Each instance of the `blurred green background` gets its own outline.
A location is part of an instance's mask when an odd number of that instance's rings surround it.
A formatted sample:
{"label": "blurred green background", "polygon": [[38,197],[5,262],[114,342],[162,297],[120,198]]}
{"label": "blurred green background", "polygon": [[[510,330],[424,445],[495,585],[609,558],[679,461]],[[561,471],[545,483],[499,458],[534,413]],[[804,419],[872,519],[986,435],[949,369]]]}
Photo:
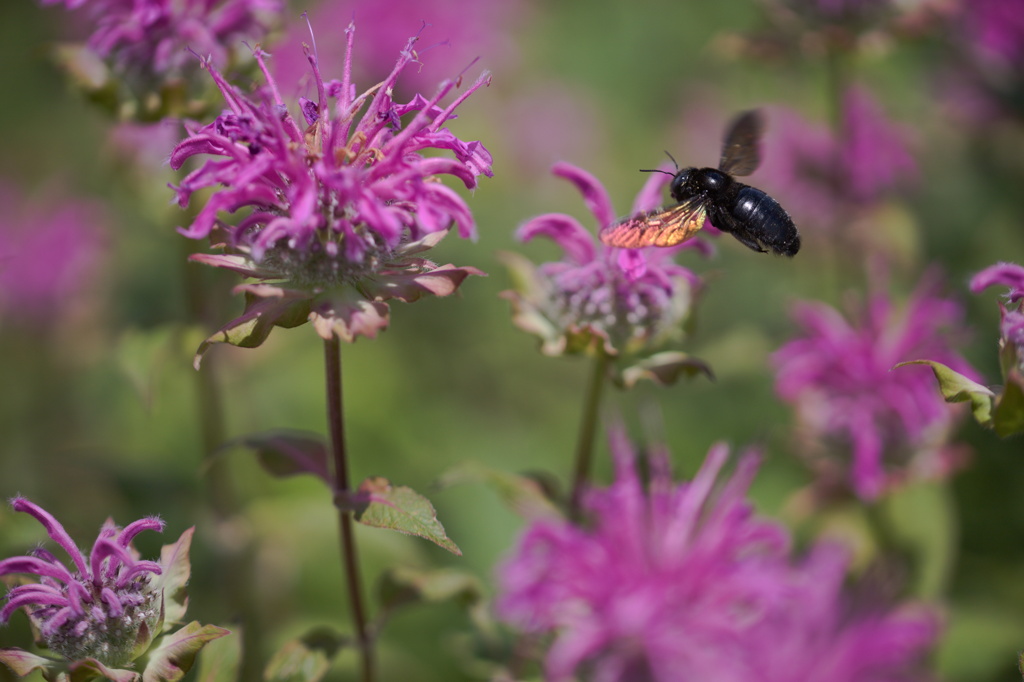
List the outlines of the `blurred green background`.
{"label": "blurred green background", "polygon": [[[622,215],[665,148],[684,164],[714,165],[722,126],[732,112],[754,106],[787,105],[824,124],[830,119],[829,64],[785,41],[779,58],[752,58],[733,48],[744,37],[768,30],[765,6],[752,2],[563,0],[522,6],[521,22],[508,30],[519,54],[514,64],[489,64],[495,81],[464,104],[452,129],[463,139],[481,139],[494,155],[494,173],[470,198],[481,236],[475,244],[448,238],[435,259],[484,269],[490,277],[470,279],[454,297],[392,307],[392,327],[378,339],[343,347],[347,423],[354,481],[376,474],[427,493],[464,557],[457,558],[419,539],[367,528],[356,529],[370,591],[380,570],[395,565],[465,568],[490,583],[495,565],[510,548],[523,524],[485,487],[430,488],[441,473],[469,459],[506,471],[547,470],[567,480],[589,364],[584,358],[543,358],[534,339],[514,327],[499,293],[510,285],[496,253],[516,249],[541,262],[560,256],[552,244],[517,245],[512,232],[524,219],[548,211],[568,212],[593,225],[575,190],[546,171],[559,157],[582,166],[602,179]],[[232,627],[222,594],[233,579],[217,556],[217,531],[209,530],[191,354],[206,329],[182,328],[188,316],[182,286],[186,241],[173,230],[182,219],[165,185],[174,174],[140,175],[110,150],[107,119],[74,93],[47,57],[48,45],[62,32],[54,17],[27,0],[0,2],[0,174],[39,198],[56,191],[99,199],[110,207],[109,252],[95,289],[95,309],[43,336],[0,321],[0,495],[23,494],[55,514],[84,546],[108,515],[121,524],[156,513],[168,522],[163,538],[142,536],[137,543],[146,556],[196,523],[190,617]],[[1007,118],[978,131],[948,118],[935,86],[939,65],[952,50],[948,36],[936,32],[875,43],[848,62],[851,79],[868,87],[893,119],[910,127],[920,180],[892,202],[901,216],[898,227],[879,222],[880,237],[905,243],[888,285],[899,298],[909,293],[929,264],[940,264],[951,291],[965,302],[974,332],[964,355],[992,382],[998,376],[996,292],[972,298],[965,289],[969,275],[997,260],[1024,262],[1024,126]],[[810,479],[788,448],[793,415],[775,398],[768,356],[795,332],[786,310],[798,298],[840,303],[843,291],[864,287],[858,264],[831,249],[828,236],[802,224],[805,249],[793,260],[757,255],[730,239],[718,240],[718,257],[706,261],[687,251],[677,259],[709,281],[686,350],[710,362],[718,378],[609,393],[608,407],[634,424],[638,408],[659,404],[679,476],[691,476],[715,441],[764,445],[767,459],[753,491],[760,509],[795,523],[786,501]],[[974,461],[947,486],[907,495],[900,522],[939,553],[951,530],[954,561],[949,582],[932,588],[949,626],[936,660],[943,678],[960,682],[1015,679],[1016,652],[1024,642],[1024,447],[966,422],[957,437],[974,449]],[[267,652],[316,623],[348,628],[332,506],[322,486],[312,479],[273,480],[243,451],[229,451],[221,462],[244,505],[244,525],[255,539],[256,595],[267,622]],[[258,350],[215,347],[202,367],[222,383],[228,438],[277,427],[325,432],[322,346],[310,327],[278,331]],[[381,641],[383,680],[475,680],[464,662],[469,622],[457,607],[420,606],[395,615]],[[0,556],[22,553],[43,538],[36,522],[0,507]],[[214,319],[226,320],[242,303],[228,294],[233,279],[204,269]],[[551,134],[513,125],[519,111],[562,119]],[[3,647],[28,642],[23,617],[0,631]],[[354,679],[354,655],[342,654],[330,680]],[[956,518],[948,524],[929,511],[947,492]],[[526,155],[533,133],[561,156]],[[772,192],[771,178],[761,173],[749,182]],[[596,476],[607,481],[608,463],[602,453]]]}

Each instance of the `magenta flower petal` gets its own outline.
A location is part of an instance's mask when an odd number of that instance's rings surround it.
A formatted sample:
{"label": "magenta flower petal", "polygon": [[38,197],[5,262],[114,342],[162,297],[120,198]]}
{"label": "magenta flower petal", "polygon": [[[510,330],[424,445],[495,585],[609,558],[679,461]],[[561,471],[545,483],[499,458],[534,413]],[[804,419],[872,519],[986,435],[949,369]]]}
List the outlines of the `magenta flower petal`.
{"label": "magenta flower petal", "polygon": [[560,246],[571,263],[582,266],[594,261],[597,253],[592,234],[575,219],[563,214],[545,214],[534,218],[526,222],[518,229],[516,234],[517,238],[524,242],[528,242],[538,236],[544,236],[550,239]]}
{"label": "magenta flower petal", "polygon": [[972,292],[979,293],[986,288],[992,286],[1005,286],[1009,288],[1007,295],[1009,302],[1014,303],[1024,298],[1024,266],[1006,262],[999,262],[977,273],[970,281],[970,288]]}
{"label": "magenta flower petal", "polygon": [[611,224],[615,218],[610,198],[602,184],[592,175],[568,163],[561,162],[555,164],[552,170],[553,174],[568,180],[574,184],[581,193],[585,206],[596,217],[599,228],[603,228]]}

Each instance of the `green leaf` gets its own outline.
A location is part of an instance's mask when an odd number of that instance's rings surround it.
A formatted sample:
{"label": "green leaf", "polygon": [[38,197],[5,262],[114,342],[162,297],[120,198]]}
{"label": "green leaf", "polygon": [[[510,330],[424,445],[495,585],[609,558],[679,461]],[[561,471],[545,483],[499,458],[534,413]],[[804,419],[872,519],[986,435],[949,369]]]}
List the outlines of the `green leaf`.
{"label": "green leaf", "polygon": [[322,436],[313,433],[287,430],[275,430],[241,437],[231,442],[229,446],[243,446],[255,451],[260,464],[270,475],[280,478],[301,474],[312,474],[329,482],[328,461],[328,448]]}
{"label": "green leaf", "polygon": [[196,528],[192,527],[183,532],[177,542],[162,547],[160,562],[163,572],[154,582],[154,588],[163,590],[164,598],[164,611],[163,630],[167,630],[174,624],[182,622],[188,605],[186,586],[191,575],[190,556],[190,544]]}
{"label": "green leaf", "polygon": [[349,638],[340,635],[332,629],[325,627],[319,627],[311,630],[301,637],[287,642],[283,646],[272,658],[268,664],[263,678],[265,682],[315,682],[321,679],[329,669],[331,662],[341,648],[349,643]]}
{"label": "green leaf", "polygon": [[183,677],[193,666],[198,653],[207,643],[231,633],[227,630],[213,625],[201,626],[197,621],[193,621],[174,633],[164,636],[150,653],[148,662],[142,676],[143,682],[175,682]]}
{"label": "green leaf", "polygon": [[357,521],[365,525],[393,530],[426,539],[459,556],[463,555],[461,551],[446,535],[443,527],[436,517],[436,511],[428,499],[405,486],[394,487],[385,477],[367,478],[359,487],[361,502],[356,510],[355,517]]}
{"label": "green leaf", "polygon": [[995,395],[989,388],[978,383],[940,363],[928,360],[913,360],[895,365],[894,369],[915,364],[927,365],[931,367],[935,376],[939,383],[940,390],[946,402],[950,403],[970,401],[974,417],[978,423],[988,427],[992,427],[992,411]]}
{"label": "green leaf", "polygon": [[237,682],[242,650],[242,636],[236,629],[232,632],[235,636],[216,639],[207,644],[200,659],[195,682]]}
{"label": "green leaf", "polygon": [[0,652],[0,660],[18,676],[23,677],[35,670],[48,671],[52,670],[56,671],[63,670],[64,666],[63,662],[41,656],[16,648],[2,648]]}
{"label": "green leaf", "polygon": [[685,353],[676,351],[665,351],[645,358],[636,363],[622,369],[616,383],[625,388],[632,388],[639,380],[648,379],[661,386],[668,386],[674,384],[683,374],[689,378],[702,374],[713,381],[714,375],[709,365],[704,362]]}
{"label": "green leaf", "polygon": [[438,481],[438,486],[443,487],[468,483],[481,483],[491,487],[514,513],[528,520],[543,518],[561,518],[562,514],[549,493],[539,481],[530,477],[488,468],[476,462],[466,462],[446,472]]}
{"label": "green leaf", "polygon": [[1000,437],[1006,437],[1017,434],[1024,433],[1024,377],[1019,370],[1013,369],[1008,373],[1002,394],[998,397],[993,414],[993,425],[996,432]]}

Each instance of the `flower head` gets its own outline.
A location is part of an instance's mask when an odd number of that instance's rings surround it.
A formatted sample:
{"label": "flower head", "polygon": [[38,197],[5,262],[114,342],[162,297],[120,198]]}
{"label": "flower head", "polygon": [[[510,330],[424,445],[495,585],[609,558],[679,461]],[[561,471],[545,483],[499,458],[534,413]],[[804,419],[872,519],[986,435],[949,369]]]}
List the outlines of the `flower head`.
{"label": "flower head", "polygon": [[[244,327],[246,338],[237,345],[259,345],[250,332],[265,337],[272,325],[293,326],[311,318],[320,334],[350,341],[361,335],[371,337],[388,324],[388,299],[412,301],[426,295],[450,295],[469,274],[483,274],[471,267],[439,266],[417,255],[437,244],[453,225],[463,238],[476,235],[472,216],[461,196],[438,180],[452,174],[471,190],[480,175],[490,176],[491,156],[480,143],[460,140],[446,126],[461,102],[490,80],[486,72],[453,102],[440,104],[461,82],[445,81],[430,99],[417,94],[407,103],[392,99],[397,78],[414,59],[412,38],[388,78],[358,96],[350,78],[354,26],[349,26],[346,64],[341,81],[322,81],[315,56],[307,51],[318,100],[299,99],[300,119],[292,116],[266,68],[262,52],[255,56],[267,79],[267,87],[250,97],[230,85],[211,64],[206,63],[229,108],[208,125],[188,125],[189,136],[172,151],[171,164],[176,170],[194,155],[211,156],[176,187],[179,204],[186,207],[196,190],[215,189],[183,235],[196,239],[211,237],[227,250],[227,255],[199,255],[194,260],[232,270],[262,282],[238,287],[250,298],[246,313],[222,330],[223,336]],[[225,212],[236,216],[230,225],[221,218]],[[210,339],[237,343],[237,337]],[[453,158],[435,152],[450,152]]]}
{"label": "flower head", "polygon": [[666,452],[658,450],[651,456],[649,482],[639,477],[631,448],[622,433],[612,433],[617,478],[609,488],[591,490],[583,501],[592,521],[584,528],[563,520],[538,520],[527,530],[513,554],[499,569],[499,616],[529,633],[554,633],[555,639],[545,659],[546,679],[560,682],[586,670],[595,682],[700,680],[790,682],[825,679],[855,682],[909,680],[922,654],[938,634],[934,618],[928,614],[903,614],[883,608],[852,610],[843,583],[849,557],[835,546],[818,545],[805,559],[793,561],[790,536],[781,525],[757,517],[745,495],[758,466],[755,455],[744,456],[731,478],[720,480],[729,451],[723,445],[714,446],[691,483],[673,484]]}
{"label": "flower head", "polygon": [[85,201],[71,200],[44,207],[38,204],[24,204],[14,187],[0,182],[0,203],[6,207],[4,217],[0,218],[0,320],[7,322],[15,321],[37,326],[56,321],[64,314],[74,309],[74,305],[97,271],[103,249],[104,236],[101,227],[101,214],[96,205]]}
{"label": "flower head", "polygon": [[863,499],[875,499],[891,486],[907,478],[941,476],[955,468],[961,458],[958,449],[947,445],[947,437],[962,415],[935,393],[932,377],[922,368],[911,367],[890,372],[897,363],[925,356],[967,373],[974,374],[963,358],[952,349],[961,329],[962,310],[955,302],[936,295],[934,282],[925,282],[900,312],[886,295],[874,295],[850,322],[838,311],[822,303],[800,303],[792,313],[803,334],[780,349],[773,358],[777,373],[776,390],[781,398],[795,406],[809,452],[818,454],[812,460],[826,487],[837,484],[850,487]]}
{"label": "flower head", "polygon": [[853,87],[843,97],[842,135],[805,120],[794,112],[781,112],[776,134],[769,139],[771,147],[765,155],[764,171],[773,181],[773,186],[788,208],[801,216],[801,223],[831,224],[847,212],[876,202],[892,189],[916,177],[916,165],[907,148],[905,133],[886,118],[874,98],[863,88]]}
{"label": "flower head", "polygon": [[141,519],[122,529],[107,521],[87,557],[80,551],[60,523],[52,515],[20,496],[10,502],[14,509],[31,515],[41,523],[50,537],[70,558],[70,567],[41,546],[29,556],[0,560],[0,575],[25,574],[38,576],[39,582],[19,585],[10,590],[0,614],[0,622],[6,623],[14,612],[22,608],[26,609],[48,647],[70,661],[93,658],[106,665],[116,667],[128,664],[146,650],[153,636],[158,633],[164,617],[164,603],[161,591],[153,589],[153,578],[163,573],[159,563],[138,559],[131,544],[137,534],[145,530],[162,531],[164,523],[156,518]]}
{"label": "flower head", "polygon": [[[1024,373],[1024,267],[1016,264],[1001,262],[984,269],[973,277],[970,284],[971,291],[977,293],[990,286],[1006,286],[1009,290],[1005,295],[1009,306],[1000,305],[1001,315],[1001,345],[1005,352],[1011,353],[1011,364]],[[1009,367],[1003,369],[1009,371]]]}
{"label": "flower head", "polygon": [[[564,250],[564,259],[535,266],[520,255],[506,254],[517,287],[503,295],[512,301],[516,325],[541,337],[545,354],[554,355],[600,349],[610,355],[650,352],[681,335],[699,280],[691,271],[671,261],[678,249],[653,248],[640,250],[611,248],[596,242],[592,232],[566,214],[546,214],[529,220],[518,229],[518,237],[525,242],[541,235],[552,240]],[[587,172],[564,162],[554,166],[554,174],[573,182],[596,219],[598,230],[611,224],[615,218],[609,197],[602,185]],[[634,211],[653,209],[659,201],[661,189],[672,175],[655,173],[636,199]],[[686,247],[707,248],[698,240],[690,240]]]}
{"label": "flower head", "polygon": [[[246,41],[257,41],[263,38],[284,8],[282,0],[39,0],[43,5],[63,5],[69,10],[79,9],[86,14],[92,32],[87,41],[88,53],[72,52],[61,57],[73,61],[71,72],[87,71],[95,76],[84,80],[83,85],[108,99],[112,90],[127,89],[116,98],[121,101],[120,114],[129,118],[161,118],[171,112],[175,98],[182,99],[180,90],[185,80],[197,70],[194,54],[201,54],[220,67],[227,67]],[[89,62],[88,54],[95,55],[108,65],[111,72],[98,79],[95,66]]]}

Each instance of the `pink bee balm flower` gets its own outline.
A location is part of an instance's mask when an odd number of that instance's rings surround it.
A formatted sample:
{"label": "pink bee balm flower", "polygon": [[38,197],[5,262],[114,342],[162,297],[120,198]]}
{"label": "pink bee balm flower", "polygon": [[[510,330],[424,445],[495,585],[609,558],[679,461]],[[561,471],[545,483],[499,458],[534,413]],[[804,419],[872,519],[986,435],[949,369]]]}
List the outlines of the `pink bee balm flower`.
{"label": "pink bee balm flower", "polygon": [[64,5],[69,11],[81,8],[89,15],[94,29],[88,41],[89,47],[102,58],[112,60],[120,72],[134,79],[165,78],[169,74],[178,74],[195,63],[194,52],[208,57],[219,66],[226,66],[229,53],[241,46],[244,40],[260,40],[283,9],[282,0],[39,0],[44,5]]}
{"label": "pink bee balm flower", "polygon": [[146,650],[164,620],[163,592],[153,588],[153,578],[164,571],[156,562],[138,559],[131,544],[137,534],[145,530],[163,531],[164,523],[156,518],[141,519],[121,529],[109,522],[103,526],[88,556],[80,551],[60,523],[50,514],[24,498],[15,498],[10,502],[15,511],[28,513],[41,523],[52,540],[66,552],[71,561],[70,567],[41,546],[29,556],[0,560],[0,575],[27,574],[38,576],[40,582],[18,585],[7,592],[6,603],[0,611],[0,622],[6,623],[18,609],[26,609],[49,649],[72,661],[93,658],[107,666],[118,667],[128,664]]}
{"label": "pink bee balm flower", "polygon": [[838,136],[827,128],[805,120],[794,112],[780,112],[776,133],[768,138],[769,149],[765,154],[763,173],[772,179],[772,188],[792,211],[801,216],[801,223],[828,224],[841,217],[845,211],[876,202],[891,190],[915,179],[917,171],[916,164],[908,149],[906,132],[889,121],[867,89],[853,87],[846,92],[843,99],[842,135]]}
{"label": "pink bee balm flower", "polygon": [[926,369],[911,367],[890,371],[897,363],[923,357],[934,359],[964,374],[975,374],[953,347],[961,328],[962,310],[955,302],[936,296],[934,283],[924,283],[900,312],[886,295],[876,295],[850,320],[826,304],[808,302],[797,305],[792,313],[803,334],[775,352],[776,390],[782,399],[794,405],[815,466],[825,487],[837,484],[849,487],[862,499],[872,500],[905,478],[943,476],[960,464],[960,449],[947,445],[947,438],[963,414],[934,391],[934,381]]}
{"label": "pink bee balm flower", "polygon": [[216,69],[206,64],[229,107],[210,125],[189,124],[188,137],[172,151],[171,166],[176,170],[194,156],[211,156],[176,187],[179,204],[186,207],[195,191],[214,189],[183,235],[196,239],[211,237],[228,252],[224,255],[195,255],[197,261],[229,269],[260,282],[238,286],[248,299],[246,311],[203,345],[222,341],[247,346],[259,345],[274,325],[294,326],[310,319],[321,336],[353,341],[357,336],[373,337],[388,324],[388,300],[413,301],[428,295],[452,294],[469,274],[483,274],[475,268],[437,265],[418,255],[436,245],[453,225],[462,237],[475,237],[474,219],[462,197],[438,179],[449,174],[473,190],[480,175],[491,176],[491,156],[479,142],[464,142],[445,127],[459,105],[490,79],[486,73],[450,103],[440,104],[460,83],[446,80],[430,99],[417,94],[407,103],[392,99],[399,75],[414,59],[412,38],[388,78],[359,95],[350,79],[354,26],[349,25],[346,63],[341,81],[322,81],[315,56],[307,52],[318,100],[299,99],[300,119],[292,116],[266,68],[262,52],[255,54],[268,86],[250,97],[228,84]]}
{"label": "pink bee balm flower", "polygon": [[[528,220],[516,233],[523,242],[544,235],[564,249],[564,259],[535,266],[520,255],[505,255],[516,282],[516,289],[502,294],[512,301],[516,325],[541,337],[546,355],[585,351],[599,345],[610,355],[653,349],[678,336],[700,282],[694,273],[670,260],[679,249],[652,248],[640,250],[610,248],[596,241],[594,233],[566,214],[546,214]],[[553,174],[573,182],[596,219],[598,231],[615,220],[611,199],[595,177],[568,163],[555,164]],[[659,204],[661,190],[672,176],[655,172],[637,198],[633,211],[651,210]],[[685,247],[708,248],[697,239],[686,242]]]}
{"label": "pink bee balm flower", "polygon": [[61,316],[71,311],[99,267],[105,239],[102,227],[102,213],[96,205],[86,201],[71,200],[50,205],[25,204],[14,187],[0,181],[0,201],[6,208],[4,216],[0,218],[0,320],[38,326],[59,320]]}
{"label": "pink bee balm flower", "polygon": [[564,520],[538,520],[529,527],[511,556],[499,569],[498,616],[529,633],[555,635],[545,659],[545,679],[555,682],[577,679],[610,682],[699,680],[789,682],[824,679],[846,682],[891,682],[926,678],[913,674],[939,632],[933,615],[880,608],[856,610],[843,586],[849,556],[837,547],[821,544],[802,560],[792,560],[791,538],[782,525],[757,517],[746,495],[758,465],[755,455],[744,456],[731,478],[720,475],[729,453],[725,445],[714,446],[692,482],[676,484],[671,481],[667,453],[657,448],[650,459],[651,479],[645,482],[637,473],[634,453],[622,433],[613,433],[610,443],[617,470],[612,486],[589,491],[583,500],[591,522],[581,527]]}

